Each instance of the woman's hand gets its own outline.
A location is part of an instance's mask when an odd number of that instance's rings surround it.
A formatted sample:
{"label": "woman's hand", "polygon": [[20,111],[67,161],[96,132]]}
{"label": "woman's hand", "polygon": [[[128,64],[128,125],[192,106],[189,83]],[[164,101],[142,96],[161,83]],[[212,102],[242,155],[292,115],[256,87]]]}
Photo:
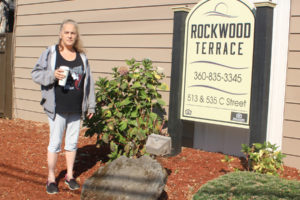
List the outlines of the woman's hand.
{"label": "woman's hand", "polygon": [[56,79],[61,80],[65,77],[64,72],[64,70],[59,68],[55,70],[54,73]]}

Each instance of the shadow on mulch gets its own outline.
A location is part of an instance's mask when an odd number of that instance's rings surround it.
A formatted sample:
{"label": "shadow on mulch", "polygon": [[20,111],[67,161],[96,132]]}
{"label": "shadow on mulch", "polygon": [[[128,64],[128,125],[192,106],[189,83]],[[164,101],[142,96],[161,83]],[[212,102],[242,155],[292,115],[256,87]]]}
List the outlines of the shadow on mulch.
{"label": "shadow on mulch", "polygon": [[246,158],[244,157],[239,157],[239,159],[242,165],[245,170],[249,168],[249,164]]}
{"label": "shadow on mulch", "polygon": [[163,190],[163,191],[161,195],[158,199],[159,200],[168,200],[168,196],[167,192]]}
{"label": "shadow on mulch", "polygon": [[[97,163],[97,162],[102,161],[100,162],[105,163],[110,159],[106,156],[110,153],[109,147],[104,146],[100,148],[97,148],[96,145],[88,145],[77,149],[77,153],[76,155],[74,167],[74,178],[78,177],[83,173],[94,167]],[[62,170],[59,174],[56,180],[58,182],[65,177],[65,175],[67,171],[66,170]]]}

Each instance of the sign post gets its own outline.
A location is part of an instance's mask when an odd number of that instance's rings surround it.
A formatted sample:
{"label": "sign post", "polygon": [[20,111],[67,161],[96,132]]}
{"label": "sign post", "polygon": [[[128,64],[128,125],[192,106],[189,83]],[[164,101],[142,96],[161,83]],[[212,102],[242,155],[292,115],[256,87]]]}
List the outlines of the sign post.
{"label": "sign post", "polygon": [[254,143],[264,143],[267,139],[267,123],[268,119],[269,97],[270,74],[271,68],[272,46],[273,15],[275,4],[267,1],[268,2],[264,2],[256,3],[255,5],[257,9],[256,14],[256,22],[255,37],[254,52],[252,82],[251,110],[250,129],[250,135],[249,142],[251,146]]}
{"label": "sign post", "polygon": [[255,8],[250,4],[241,0],[205,0],[196,5],[190,12],[186,20],[184,52],[183,69],[183,74],[180,118],[186,120],[216,124],[249,129],[251,90],[254,38],[255,16]]}
{"label": "sign post", "polygon": [[187,15],[188,15],[189,9],[184,7],[179,8],[174,8],[173,40],[172,60],[171,79],[171,85],[169,105],[168,127],[168,131],[170,134],[172,140],[171,155],[176,155],[181,152],[182,140],[182,135],[184,123],[180,118],[180,107],[181,103],[180,102],[181,98],[180,95],[182,90],[181,86],[182,78],[182,69],[184,46],[185,23]]}

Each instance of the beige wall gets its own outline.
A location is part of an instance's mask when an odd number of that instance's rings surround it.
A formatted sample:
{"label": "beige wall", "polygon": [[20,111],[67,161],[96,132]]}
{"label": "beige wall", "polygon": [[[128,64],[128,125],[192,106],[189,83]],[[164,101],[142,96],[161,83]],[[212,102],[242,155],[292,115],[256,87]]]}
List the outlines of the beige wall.
{"label": "beige wall", "polygon": [[[171,8],[185,5],[190,6],[194,4],[198,0],[162,0],[158,1],[146,0],[129,0],[131,1],[117,0],[110,1],[104,0],[17,0],[17,13],[15,35],[15,60],[14,64],[15,72],[14,79],[15,83],[14,88],[14,114],[16,118],[20,118],[37,121],[47,121],[46,117],[39,103],[41,98],[40,91],[40,86],[34,83],[31,79],[30,73],[42,51],[49,45],[56,43],[57,39],[59,25],[63,19],[70,18],[76,20],[79,24],[82,37],[93,72],[94,78],[101,76],[108,76],[111,71],[112,67],[123,65],[125,60],[133,57],[139,60],[146,58],[150,58],[156,65],[164,68],[164,72],[167,77],[165,81],[169,86],[170,82],[171,63],[172,43],[173,21],[173,13]],[[169,92],[164,92],[163,95],[166,102],[168,103]]]}
{"label": "beige wall", "polygon": [[[15,55],[14,66],[15,70],[14,81],[14,114],[16,118],[38,121],[46,121],[46,117],[39,103],[41,98],[40,87],[31,80],[30,73],[34,65],[41,53],[48,45],[55,44],[57,40],[58,28],[61,21],[66,18],[72,18],[79,22],[82,37],[93,72],[94,77],[109,76],[112,67],[123,65],[125,59],[134,57],[138,60],[145,58],[151,58],[157,66],[163,67],[167,77],[165,83],[170,83],[172,41],[173,21],[173,13],[171,8],[186,5],[191,7],[199,0],[162,0],[158,1],[144,0],[132,0],[128,1],[120,0],[109,1],[105,0],[17,0],[17,13],[15,37]],[[291,13],[289,45],[287,75],[283,131],[282,150],[286,155],[285,164],[291,166],[300,168],[300,76],[300,0],[291,0]],[[163,92],[164,99],[168,103],[169,92]]]}
{"label": "beige wall", "polygon": [[282,150],[287,156],[285,159],[285,164],[289,166],[300,168],[300,44],[300,0],[291,0],[291,12],[290,27],[289,44],[288,59],[287,74],[286,85],[285,108],[284,116]]}

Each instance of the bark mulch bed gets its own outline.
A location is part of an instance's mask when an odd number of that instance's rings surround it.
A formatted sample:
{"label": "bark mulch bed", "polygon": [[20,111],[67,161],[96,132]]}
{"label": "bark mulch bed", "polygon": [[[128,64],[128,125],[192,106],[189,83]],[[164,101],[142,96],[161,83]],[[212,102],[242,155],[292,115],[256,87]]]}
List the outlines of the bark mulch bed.
{"label": "bark mulch bed", "polygon": [[[0,154],[0,199],[20,200],[61,199],[65,200],[68,199],[80,199],[81,190],[73,191],[68,190],[67,186],[63,182],[63,178],[66,172],[64,152],[62,151],[59,155],[56,174],[59,185],[59,193],[55,195],[48,195],[45,191],[45,187],[47,176],[47,166],[46,157],[49,133],[47,124],[18,119],[11,120],[7,119],[0,119],[0,145],[1,149]],[[234,157],[234,161],[229,164],[220,161],[225,157],[220,153],[214,153],[183,147],[182,151],[179,155],[172,157],[158,157],[157,159],[166,169],[169,175],[164,194],[161,199],[188,200],[192,198],[193,194],[197,192],[201,185],[211,180],[236,169],[244,170],[243,161],[244,160]],[[76,159],[75,172],[78,182],[82,185],[86,179],[90,177],[100,166],[105,164],[105,153],[95,147],[95,138],[88,138],[84,137],[84,131],[82,129],[79,140],[79,147]],[[285,170],[281,176],[288,179],[295,179],[300,180],[299,170],[285,166]]]}

